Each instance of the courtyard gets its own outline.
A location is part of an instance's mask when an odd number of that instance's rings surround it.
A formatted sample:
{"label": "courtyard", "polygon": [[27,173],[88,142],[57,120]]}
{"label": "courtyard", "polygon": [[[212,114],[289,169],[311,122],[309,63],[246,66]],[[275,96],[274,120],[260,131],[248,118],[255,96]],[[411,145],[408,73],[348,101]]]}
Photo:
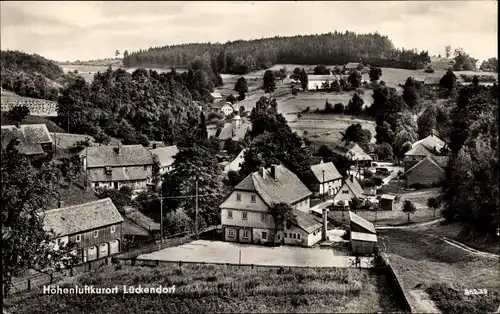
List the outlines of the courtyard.
{"label": "courtyard", "polygon": [[[180,261],[187,262],[211,263],[252,264],[262,266],[314,267],[330,267],[343,268],[354,267],[356,259],[352,256],[346,256],[344,252],[337,251],[331,247],[326,249],[318,247],[307,248],[287,246],[271,247],[217,241],[197,240],[180,246],[167,248],[159,251],[138,256],[138,260]],[[373,263],[373,258],[369,257],[362,257],[361,262],[361,268],[371,268]]]}

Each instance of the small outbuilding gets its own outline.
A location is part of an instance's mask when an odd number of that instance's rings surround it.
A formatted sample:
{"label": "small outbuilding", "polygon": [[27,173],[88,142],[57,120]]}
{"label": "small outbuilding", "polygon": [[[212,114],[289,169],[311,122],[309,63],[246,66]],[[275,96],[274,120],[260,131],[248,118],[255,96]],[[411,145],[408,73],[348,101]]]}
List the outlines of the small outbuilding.
{"label": "small outbuilding", "polygon": [[374,225],[370,222],[350,211],[349,212],[350,224],[350,228],[351,232],[366,233],[372,234],[376,234],[376,231]]}
{"label": "small outbuilding", "polygon": [[382,194],[379,204],[379,208],[380,210],[393,211],[394,209],[395,200],[396,196],[394,195],[384,194],[383,196]]}
{"label": "small outbuilding", "polygon": [[354,255],[370,255],[376,253],[378,249],[378,243],[377,236],[374,234],[365,233],[357,232],[351,232],[351,245],[352,251]]}

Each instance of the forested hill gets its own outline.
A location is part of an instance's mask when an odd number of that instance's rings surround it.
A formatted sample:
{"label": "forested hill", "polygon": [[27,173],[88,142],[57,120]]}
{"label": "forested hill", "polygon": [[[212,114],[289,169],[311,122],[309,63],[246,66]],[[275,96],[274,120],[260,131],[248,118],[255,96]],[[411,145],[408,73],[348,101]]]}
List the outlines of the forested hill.
{"label": "forested hill", "polygon": [[28,54],[23,52],[6,50],[7,51],[0,51],[1,80],[2,88],[12,91],[19,95],[29,97],[53,100],[57,100],[58,94],[58,88],[64,79],[64,72],[55,62],[35,54]]}
{"label": "forested hill", "polygon": [[335,32],[326,34],[301,36],[268,38],[253,40],[240,40],[223,44],[215,43],[186,44],[151,48],[130,53],[125,50],[123,63],[125,67],[185,67],[193,61],[197,56],[211,60],[213,70],[220,73],[244,74],[255,70],[266,69],[275,64],[344,64],[361,60],[365,63],[380,66],[405,68],[410,69],[420,67],[422,60],[426,60],[427,52],[422,52],[418,54],[416,50],[396,50],[390,39],[377,33],[373,34],[357,34],[353,32]]}

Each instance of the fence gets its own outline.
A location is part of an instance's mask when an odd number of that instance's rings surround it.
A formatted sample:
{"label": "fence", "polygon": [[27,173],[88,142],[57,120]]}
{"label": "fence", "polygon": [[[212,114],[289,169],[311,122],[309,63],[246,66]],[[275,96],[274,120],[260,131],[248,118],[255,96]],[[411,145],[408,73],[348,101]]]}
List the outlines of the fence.
{"label": "fence", "polygon": [[389,284],[393,287],[392,291],[393,290],[397,299],[401,305],[405,312],[416,312],[410,303],[407,293],[405,292],[405,288],[402,280],[398,273],[394,269],[390,263],[388,257],[384,252],[379,255],[379,262],[384,268],[389,278]]}

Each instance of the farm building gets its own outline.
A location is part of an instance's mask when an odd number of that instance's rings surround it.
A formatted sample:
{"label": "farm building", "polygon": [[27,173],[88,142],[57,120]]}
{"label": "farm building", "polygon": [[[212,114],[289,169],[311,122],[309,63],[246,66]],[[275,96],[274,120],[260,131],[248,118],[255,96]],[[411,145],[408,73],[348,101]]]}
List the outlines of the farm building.
{"label": "farm building", "polygon": [[312,91],[317,90],[324,90],[326,86],[327,83],[329,88],[330,84],[330,85],[333,81],[338,81],[341,77],[337,75],[308,75],[308,90]]}
{"label": "farm building", "polygon": [[350,232],[351,244],[351,248],[354,255],[370,255],[376,253],[378,250],[378,243],[377,236],[374,234],[363,233],[357,232]]}
{"label": "farm building", "polygon": [[445,142],[438,137],[432,134],[427,137],[412,144],[412,148],[407,152],[405,153],[404,160],[404,167],[405,171],[409,170],[410,168],[414,166],[422,160],[431,155],[434,156],[439,156],[442,148],[445,147]]}
{"label": "farm building", "polygon": [[347,63],[344,67],[344,70],[347,72],[358,70],[362,70],[364,68],[363,64],[359,63],[349,62],[351,63]]}
{"label": "farm building", "polygon": [[439,156],[435,157],[430,155],[416,164],[404,173],[404,176],[406,180],[406,186],[409,187],[417,185],[424,186],[433,186],[443,182],[446,172],[443,166],[445,166],[447,162],[447,156]]}
{"label": "farm building", "polygon": [[53,151],[53,140],[45,124],[26,124],[24,125],[5,125],[1,126],[2,142],[3,147],[7,147],[11,140],[15,138],[19,141],[19,151],[24,155],[31,157],[43,156],[48,153]]}
{"label": "farm building", "polygon": [[394,195],[384,194],[383,196],[382,194],[379,204],[379,208],[380,210],[393,211],[394,209],[395,200],[395,196]]}
{"label": "farm building", "polygon": [[351,211],[349,211],[350,227],[350,231],[353,232],[376,234],[376,231],[374,226],[372,223],[357,215]]}

